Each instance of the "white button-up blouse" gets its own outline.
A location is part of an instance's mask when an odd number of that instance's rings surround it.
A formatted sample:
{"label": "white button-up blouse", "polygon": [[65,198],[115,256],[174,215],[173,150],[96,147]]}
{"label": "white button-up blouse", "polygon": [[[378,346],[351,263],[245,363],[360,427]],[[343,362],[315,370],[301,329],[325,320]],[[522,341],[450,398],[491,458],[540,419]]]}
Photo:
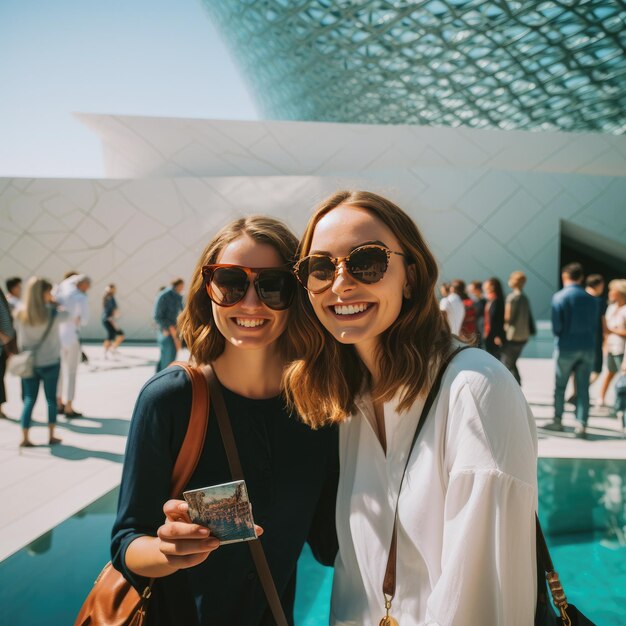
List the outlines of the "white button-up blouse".
{"label": "white button-up blouse", "polygon": [[[399,502],[396,593],[391,612],[401,626],[433,625],[446,626],[532,626],[536,596],[535,517],[537,502],[536,464],[537,442],[534,418],[517,383],[501,363],[482,350],[468,348],[454,358],[443,379],[442,386],[411,455]],[[337,505],[337,526],[340,550],[336,560],[330,621],[333,626],[376,626],[385,614],[382,587],[390,543],[399,484],[409,447],[426,397],[419,399],[407,413],[397,414],[395,401],[384,405],[387,451],[386,457],[377,437],[374,414],[370,398],[364,395],[358,403],[358,411],[340,426],[340,459],[341,469]]]}

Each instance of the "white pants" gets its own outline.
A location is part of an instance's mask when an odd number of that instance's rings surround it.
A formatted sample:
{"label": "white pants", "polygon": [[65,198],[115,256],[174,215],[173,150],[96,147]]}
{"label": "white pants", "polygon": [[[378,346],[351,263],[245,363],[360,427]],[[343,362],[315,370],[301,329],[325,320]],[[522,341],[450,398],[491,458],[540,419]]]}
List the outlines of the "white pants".
{"label": "white pants", "polygon": [[57,388],[57,397],[61,398],[64,403],[72,402],[75,395],[76,378],[78,365],[80,360],[81,352],[80,342],[76,341],[61,348],[61,368]]}

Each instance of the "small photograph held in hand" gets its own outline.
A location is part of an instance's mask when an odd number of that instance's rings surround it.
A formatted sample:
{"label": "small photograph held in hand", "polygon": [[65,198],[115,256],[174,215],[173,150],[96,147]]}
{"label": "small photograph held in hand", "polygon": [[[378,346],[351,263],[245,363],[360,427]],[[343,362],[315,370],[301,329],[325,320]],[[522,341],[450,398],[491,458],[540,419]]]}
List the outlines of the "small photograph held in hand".
{"label": "small photograph held in hand", "polygon": [[220,539],[221,545],[225,544],[252,540],[257,538],[245,481],[241,480],[184,492],[183,495],[189,506],[189,516],[193,522],[208,527],[212,535]]}

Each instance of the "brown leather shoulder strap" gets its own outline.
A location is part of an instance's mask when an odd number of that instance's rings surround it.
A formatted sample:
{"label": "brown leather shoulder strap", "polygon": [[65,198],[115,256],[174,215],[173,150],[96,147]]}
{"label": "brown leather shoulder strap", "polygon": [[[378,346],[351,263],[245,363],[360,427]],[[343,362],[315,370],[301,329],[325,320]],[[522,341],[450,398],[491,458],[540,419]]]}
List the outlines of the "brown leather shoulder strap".
{"label": "brown leather shoulder strap", "polygon": [[389,553],[383,581],[383,593],[387,602],[394,598],[396,587],[397,534],[398,518],[398,506],[403,483],[412,452],[441,386],[444,375],[449,365],[455,356],[460,352],[468,348],[470,346],[461,346],[456,349],[443,360],[441,364],[438,372],[429,392],[416,427],[414,435],[407,454],[405,466],[400,481],[396,503],[393,528]]}
{"label": "brown leather shoulder strap", "polygon": [[177,361],[173,363],[185,370],[191,381],[192,387],[192,401],[190,418],[186,434],[176,460],[172,476],[170,496],[173,498],[180,498],[183,490],[191,477],[198,463],[204,444],[207,429],[209,409],[209,397],[206,378],[201,370],[191,366],[187,363]]}
{"label": "brown leather shoulder strap", "polygon": [[[207,366],[205,371],[220,431],[230,467],[231,475],[233,480],[244,480],[243,473],[230,421],[217,378],[211,366]],[[285,616],[261,542],[256,539],[248,543],[258,575],[277,626],[289,626]]]}

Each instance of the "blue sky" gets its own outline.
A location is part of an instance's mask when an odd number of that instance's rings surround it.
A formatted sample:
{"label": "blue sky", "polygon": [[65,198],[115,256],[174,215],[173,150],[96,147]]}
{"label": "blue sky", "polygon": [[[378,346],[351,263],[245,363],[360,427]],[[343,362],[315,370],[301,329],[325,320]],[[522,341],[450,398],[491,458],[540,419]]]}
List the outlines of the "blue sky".
{"label": "blue sky", "polygon": [[221,38],[198,0],[0,0],[0,176],[90,176],[101,164],[100,141],[71,116],[73,112],[85,112],[223,119],[259,119],[255,106]]}

